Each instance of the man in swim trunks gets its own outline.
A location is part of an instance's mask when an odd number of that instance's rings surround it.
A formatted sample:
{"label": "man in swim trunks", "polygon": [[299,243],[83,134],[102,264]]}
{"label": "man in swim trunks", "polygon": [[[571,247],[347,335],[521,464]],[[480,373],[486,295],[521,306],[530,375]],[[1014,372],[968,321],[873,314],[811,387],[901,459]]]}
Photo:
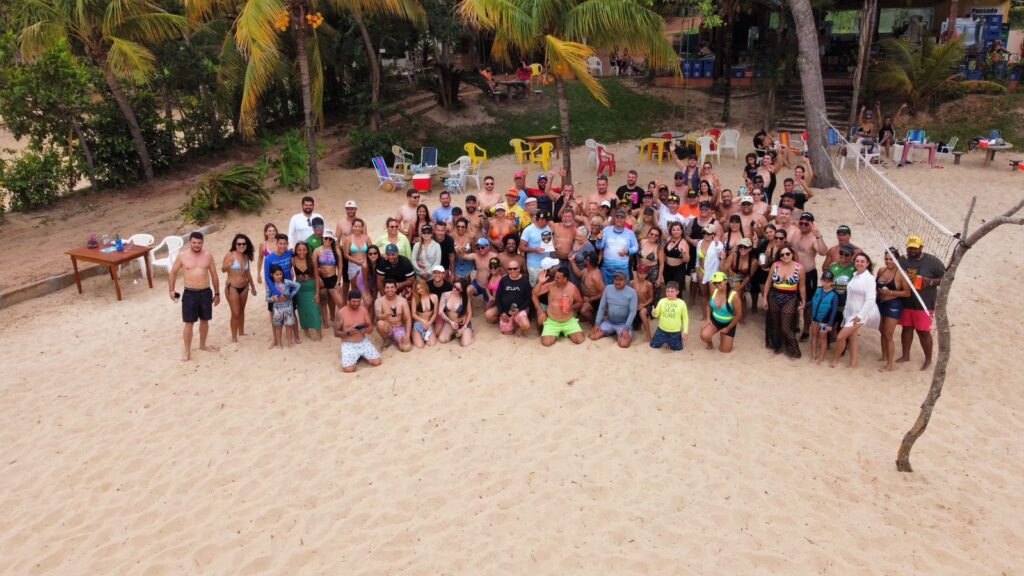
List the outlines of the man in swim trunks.
{"label": "man in swim trunks", "polygon": [[921,369],[923,371],[930,367],[934,343],[932,334],[933,326],[932,321],[938,289],[944,276],[945,266],[937,257],[923,252],[923,241],[920,237],[912,236],[907,241],[907,255],[899,259],[899,265],[906,273],[912,285],[924,302],[924,309],[914,293],[904,299],[904,308],[900,319],[901,333],[902,355],[896,362],[908,362],[910,358],[910,350],[915,332],[920,340],[925,359]]}
{"label": "man in swim trunks", "polygon": [[404,297],[399,295],[396,282],[391,279],[384,281],[383,295],[379,296],[375,304],[378,332],[383,340],[384,349],[389,347],[392,343],[396,344],[400,351],[407,352],[412,349],[410,337],[411,329],[411,315],[408,302]]}
{"label": "man in swim trunks", "polygon": [[172,301],[178,302],[179,295],[174,291],[178,271],[184,269],[184,294],[180,295],[182,306],[184,352],[182,358],[183,363],[189,361],[194,324],[198,320],[200,324],[200,342],[199,349],[205,351],[217,351],[216,347],[206,345],[206,341],[213,308],[220,303],[219,278],[212,255],[204,250],[204,236],[199,232],[192,232],[189,239],[189,250],[180,252],[169,274],[169,295]]}
{"label": "man in swim trunks", "polygon": [[354,289],[349,292],[348,299],[348,305],[339,309],[337,322],[334,328],[334,335],[341,339],[340,351],[342,372],[351,373],[356,371],[356,366],[360,358],[365,359],[370,366],[380,366],[382,361],[379,352],[369,338],[369,334],[372,330],[372,323],[368,311],[362,303],[362,294],[358,289]]}
{"label": "man in swim trunks", "polygon": [[635,290],[627,284],[626,274],[622,271],[617,271],[614,276],[613,285],[605,287],[595,318],[595,325],[590,335],[590,340],[599,340],[608,336],[615,336],[619,347],[628,348],[631,342],[631,331],[634,319],[637,313],[638,301],[638,296]]}
{"label": "man in swim trunks", "polygon": [[[568,281],[569,275],[568,268],[560,267],[555,271],[554,281],[541,284],[533,293],[532,297],[534,305],[538,312],[538,322],[543,324],[541,335],[541,343],[545,346],[552,346],[560,336],[567,336],[572,343],[579,344],[586,339],[576,315],[582,304],[582,298],[576,286]],[[541,306],[539,299],[542,294],[548,294],[548,305],[545,311]]]}

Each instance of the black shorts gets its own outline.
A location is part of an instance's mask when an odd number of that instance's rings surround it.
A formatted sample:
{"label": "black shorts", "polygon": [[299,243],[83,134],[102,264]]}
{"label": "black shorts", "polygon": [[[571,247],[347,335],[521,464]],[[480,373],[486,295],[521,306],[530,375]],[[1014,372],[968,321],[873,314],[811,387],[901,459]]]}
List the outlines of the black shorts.
{"label": "black shorts", "polygon": [[729,337],[734,338],[736,333],[736,325],[734,324],[732,328],[727,331],[720,331],[727,326],[728,326],[729,322],[722,322],[718,320],[712,316],[711,319],[712,324],[719,330],[722,335]]}
{"label": "black shorts", "polygon": [[334,275],[329,277],[321,277],[324,286],[322,287],[326,290],[334,289],[337,285],[338,281],[338,275]]}
{"label": "black shorts", "polygon": [[818,272],[816,268],[805,272],[805,294],[806,302],[810,302],[814,295],[818,286]]}
{"label": "black shorts", "polygon": [[184,323],[195,323],[197,320],[208,321],[212,319],[213,304],[213,294],[212,289],[208,288],[204,289],[193,289],[185,288],[182,298],[182,318]]}

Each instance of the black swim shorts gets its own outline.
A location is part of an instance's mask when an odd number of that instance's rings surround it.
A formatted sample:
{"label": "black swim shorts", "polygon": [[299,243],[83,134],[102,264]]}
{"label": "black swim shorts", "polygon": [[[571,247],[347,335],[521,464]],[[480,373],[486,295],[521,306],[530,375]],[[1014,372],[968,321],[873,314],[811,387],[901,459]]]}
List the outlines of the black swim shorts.
{"label": "black swim shorts", "polygon": [[204,289],[193,289],[185,288],[182,298],[182,318],[184,323],[195,323],[197,320],[208,321],[212,319],[213,304],[213,294],[212,289],[208,288]]}

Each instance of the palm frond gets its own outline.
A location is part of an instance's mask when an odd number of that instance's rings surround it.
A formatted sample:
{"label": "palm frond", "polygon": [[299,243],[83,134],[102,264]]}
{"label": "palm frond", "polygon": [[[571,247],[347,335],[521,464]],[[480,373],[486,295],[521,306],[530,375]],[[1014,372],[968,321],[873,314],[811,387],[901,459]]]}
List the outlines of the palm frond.
{"label": "palm frond", "polygon": [[104,31],[105,35],[117,36],[137,42],[147,44],[154,44],[183,37],[189,32],[189,25],[187,19],[182,16],[160,12],[130,16],[123,20],[114,28],[109,31]]}
{"label": "palm frond", "polygon": [[309,61],[311,89],[311,96],[315,123],[322,129],[324,120],[323,105],[324,69],[321,56],[320,42],[316,30],[311,30],[308,40],[307,52],[309,55]]}
{"label": "palm frond", "polygon": [[551,35],[544,36],[546,60],[546,69],[564,79],[574,79],[578,81],[600,102],[606,106],[610,106],[605,90],[590,72],[586,60],[595,54],[594,49],[584,44],[561,40]]}
{"label": "palm frond", "polygon": [[33,61],[54,46],[67,37],[67,30],[61,23],[50,21],[40,21],[22,29],[18,39],[22,56],[28,61]]}
{"label": "palm frond", "polygon": [[585,38],[590,45],[607,48],[617,45],[634,53],[646,54],[650,67],[657,69],[672,67],[678,69],[678,56],[664,35],[664,18],[635,0],[586,0],[574,6],[564,16],[560,25],[560,37],[569,40],[580,41]]}
{"label": "palm frond", "polygon": [[467,23],[485,30],[502,31],[506,45],[515,47],[525,52],[537,47],[541,44],[541,37],[533,16],[512,0],[462,0],[457,9],[459,16]]}
{"label": "palm frond", "polygon": [[419,26],[425,26],[427,22],[426,12],[422,5],[416,0],[329,0],[330,5],[341,13],[354,9],[358,9],[365,14],[387,16],[405,20]]}
{"label": "palm frond", "polygon": [[116,75],[123,78],[129,78],[138,83],[144,83],[152,76],[155,70],[156,59],[152,52],[143,45],[124,39],[116,37],[108,37],[111,45],[107,53],[106,66]]}

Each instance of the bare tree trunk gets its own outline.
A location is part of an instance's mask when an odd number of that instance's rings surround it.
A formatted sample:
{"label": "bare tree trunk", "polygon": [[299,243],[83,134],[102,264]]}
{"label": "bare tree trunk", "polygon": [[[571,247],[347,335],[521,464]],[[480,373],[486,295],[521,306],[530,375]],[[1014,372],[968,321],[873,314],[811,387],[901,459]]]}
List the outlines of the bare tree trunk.
{"label": "bare tree trunk", "polygon": [[824,152],[827,143],[825,117],[826,111],[816,26],[810,0],[788,0],[793,15],[799,46],[798,64],[801,79],[805,118],[809,135],[808,156],[815,175],[814,183],[816,188],[828,188],[836,185],[835,177],[828,156]]}
{"label": "bare tree trunk", "polygon": [[724,37],[724,48],[722,54],[722,68],[725,81],[723,95],[723,106],[721,120],[724,124],[730,122],[731,108],[731,89],[732,67],[733,43],[733,31],[735,8],[732,2],[728,2],[723,5],[728,11],[725,18]]}
{"label": "bare tree trunk", "polygon": [[309,190],[317,190],[319,186],[319,180],[317,151],[311,91],[311,83],[306,43],[307,39],[307,24],[305,20],[305,9],[301,8],[298,12],[296,31],[297,57],[299,62],[304,122],[304,134],[307,144],[309,159],[308,169],[309,179]]}
{"label": "bare tree trunk", "polygon": [[560,76],[555,75],[555,79],[557,90],[560,124],[560,144],[563,167],[566,173],[561,182],[572,182],[571,161],[571,138],[569,118],[569,105],[567,93],[564,81]]}
{"label": "bare tree trunk", "polygon": [[126,120],[142,166],[146,181],[152,181],[155,177],[150,155],[137,118],[117,78],[101,59],[96,59],[97,64],[102,70],[108,86],[119,108]]}
{"label": "bare tree trunk", "polygon": [[910,453],[916,441],[926,430],[936,404],[941,394],[944,384],[951,350],[950,329],[947,311],[948,296],[951,290],[957,269],[967,251],[991,231],[1004,224],[1024,225],[1024,218],[1012,216],[1024,207],[1024,199],[1001,216],[990,220],[969,236],[967,234],[969,225],[976,203],[977,197],[973,197],[960,236],[961,240],[955,248],[950,263],[945,271],[938,291],[935,309],[938,332],[939,348],[931,384],[918,416],[912,427],[905,435],[900,445],[896,462],[898,472],[913,472],[910,460]]}
{"label": "bare tree trunk", "polygon": [[369,130],[376,131],[379,127],[381,116],[379,105],[381,81],[381,72],[380,63],[368,29],[358,8],[354,8],[350,11],[359,30],[365,45],[371,73],[371,110]]}
{"label": "bare tree trunk", "polygon": [[[854,127],[857,117],[857,111],[861,87],[864,76],[864,72],[870,51],[870,47],[873,41],[878,0],[866,0],[864,4],[857,65],[854,73],[852,98],[848,126]],[[882,122],[881,117],[877,121]]]}
{"label": "bare tree trunk", "polygon": [[95,173],[95,164],[93,155],[89,146],[85,135],[76,119],[73,116],[70,120],[70,124],[74,134],[78,141],[86,161],[88,177],[93,191],[98,191],[99,189]]}

